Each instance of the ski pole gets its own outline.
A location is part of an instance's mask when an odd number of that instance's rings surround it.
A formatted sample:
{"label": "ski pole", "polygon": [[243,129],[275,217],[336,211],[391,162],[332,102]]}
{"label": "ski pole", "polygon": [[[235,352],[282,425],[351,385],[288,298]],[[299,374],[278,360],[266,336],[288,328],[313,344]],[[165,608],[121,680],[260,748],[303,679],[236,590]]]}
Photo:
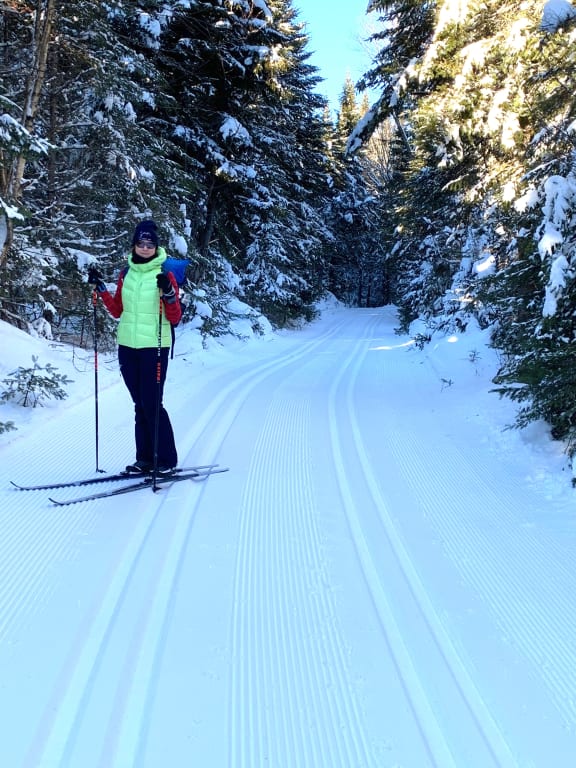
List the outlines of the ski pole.
{"label": "ski pole", "polygon": [[97,292],[95,287],[92,293],[94,332],[94,377],[95,399],[95,444],[96,472],[105,472],[99,466],[99,408],[98,385],[98,342],[97,319]]}
{"label": "ski pole", "polygon": [[159,300],[158,334],[157,349],[156,374],[157,393],[154,432],[153,478],[153,491],[157,490],[158,453],[159,431],[160,410],[161,400],[161,362],[162,340],[162,329],[163,307],[162,295],[160,291]]}

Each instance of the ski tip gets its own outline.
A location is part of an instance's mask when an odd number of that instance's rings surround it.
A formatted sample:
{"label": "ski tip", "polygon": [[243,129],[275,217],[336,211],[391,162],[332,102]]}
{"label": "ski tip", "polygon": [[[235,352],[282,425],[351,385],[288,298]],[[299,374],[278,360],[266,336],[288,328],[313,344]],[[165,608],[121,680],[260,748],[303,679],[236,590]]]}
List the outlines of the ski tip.
{"label": "ski tip", "polygon": [[83,498],[64,500],[59,500],[49,497],[49,500],[54,506],[61,507],[74,504],[80,502],[84,500]]}

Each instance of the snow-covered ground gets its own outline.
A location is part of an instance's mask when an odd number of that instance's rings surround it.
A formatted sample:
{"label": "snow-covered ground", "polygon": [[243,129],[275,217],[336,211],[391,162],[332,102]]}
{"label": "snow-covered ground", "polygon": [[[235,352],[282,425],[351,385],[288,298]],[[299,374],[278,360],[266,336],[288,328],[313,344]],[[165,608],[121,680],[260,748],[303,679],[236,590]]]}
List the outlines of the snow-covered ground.
{"label": "snow-covered ground", "polygon": [[[478,330],[460,338],[438,339],[422,351],[396,333],[394,308],[363,310],[332,307],[303,330],[202,349],[196,331],[181,328],[164,398],[175,426],[182,465],[217,462],[230,470],[208,480],[64,507],[54,507],[48,499],[78,496],[95,488],[26,492],[11,489],[9,482],[34,483],[89,476],[95,471],[93,373],[91,353],[71,354],[2,325],[2,377],[35,354],[74,379],[69,398],[34,410],[2,406],[0,421],[15,420],[20,430],[0,436],[0,707],[2,768],[559,768],[576,766],[576,506],[567,459],[539,424],[521,433],[503,429],[513,418],[513,405],[488,392],[497,361]],[[100,467],[112,473],[132,459],[132,407],[113,361],[101,357],[99,379]]]}

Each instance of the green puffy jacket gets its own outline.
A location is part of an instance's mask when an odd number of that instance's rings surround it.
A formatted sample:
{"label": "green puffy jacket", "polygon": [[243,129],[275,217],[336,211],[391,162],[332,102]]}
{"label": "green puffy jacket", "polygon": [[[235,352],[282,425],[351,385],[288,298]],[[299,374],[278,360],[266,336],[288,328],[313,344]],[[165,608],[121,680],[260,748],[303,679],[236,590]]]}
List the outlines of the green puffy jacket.
{"label": "green puffy jacket", "polygon": [[[159,294],[156,278],[166,257],[166,253],[163,247],[158,247],[156,256],[146,263],[134,263],[131,255],[128,260],[129,268],[125,274],[121,287],[122,312],[120,318],[118,329],[117,338],[119,344],[133,348],[147,348],[156,347],[158,342]],[[162,316],[162,347],[170,347],[171,343],[170,323],[164,310]]]}

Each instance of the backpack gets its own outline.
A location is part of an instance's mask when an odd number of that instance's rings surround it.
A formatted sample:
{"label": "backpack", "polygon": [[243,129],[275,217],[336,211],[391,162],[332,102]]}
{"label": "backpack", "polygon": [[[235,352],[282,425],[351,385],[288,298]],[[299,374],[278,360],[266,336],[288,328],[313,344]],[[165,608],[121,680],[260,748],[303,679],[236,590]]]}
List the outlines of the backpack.
{"label": "backpack", "polygon": [[[186,272],[187,268],[190,263],[189,259],[179,259],[167,257],[161,265],[161,271],[164,273],[172,272],[179,287],[180,286],[184,285],[186,278]],[[171,359],[173,359],[175,342],[175,329],[176,325],[171,324]],[[121,272],[122,279],[124,279],[129,269],[129,264]]]}

